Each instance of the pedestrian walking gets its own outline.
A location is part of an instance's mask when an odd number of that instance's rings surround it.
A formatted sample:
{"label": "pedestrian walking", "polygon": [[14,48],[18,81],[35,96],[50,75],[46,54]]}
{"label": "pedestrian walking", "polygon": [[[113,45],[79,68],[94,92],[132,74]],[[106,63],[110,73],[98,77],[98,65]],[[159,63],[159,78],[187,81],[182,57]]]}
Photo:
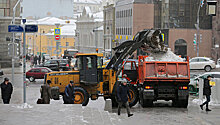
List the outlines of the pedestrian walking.
{"label": "pedestrian walking", "polygon": [[31,65],[32,68],[34,65],[34,56],[32,55],[30,59]]}
{"label": "pedestrian walking", "polygon": [[38,63],[40,66],[41,62],[41,55],[39,55],[38,59]]}
{"label": "pedestrian walking", "polygon": [[34,65],[37,65],[37,62],[38,58],[35,54],[34,59]]}
{"label": "pedestrian walking", "polygon": [[8,78],[5,78],[3,83],[1,83],[1,93],[4,105],[5,104],[9,104],[10,103],[11,95],[13,91],[13,87],[11,83],[10,83]]}
{"label": "pedestrian walking", "polygon": [[134,114],[131,114],[129,105],[128,100],[128,95],[130,100],[131,98],[131,96],[129,92],[129,87],[127,85],[127,80],[123,79],[122,82],[122,84],[118,86],[117,91],[118,105],[118,115],[120,115],[120,113],[122,105],[125,105],[127,110],[128,117],[132,116]]}
{"label": "pedestrian walking", "polygon": [[206,100],[202,105],[201,103],[200,107],[203,111],[203,106],[206,105],[206,111],[211,111],[208,107],[208,103],[210,102],[211,88],[213,86],[210,85],[210,81],[212,77],[213,76],[208,75],[210,76],[207,76],[207,79],[204,79],[203,96],[204,94],[206,96]]}
{"label": "pedestrian walking", "polygon": [[45,56],[43,56],[43,60],[42,58],[43,64],[45,61]]}
{"label": "pedestrian walking", "polygon": [[41,93],[42,103],[45,104],[50,104],[50,99],[52,99],[51,90],[51,86],[50,88],[51,81],[49,80],[47,80],[47,84],[43,84],[41,87],[41,91],[40,89]]}
{"label": "pedestrian walking", "polygon": [[75,94],[74,89],[74,85],[73,81],[69,81],[71,82],[65,87],[65,90],[63,98],[64,104],[74,104],[75,97],[74,92]]}

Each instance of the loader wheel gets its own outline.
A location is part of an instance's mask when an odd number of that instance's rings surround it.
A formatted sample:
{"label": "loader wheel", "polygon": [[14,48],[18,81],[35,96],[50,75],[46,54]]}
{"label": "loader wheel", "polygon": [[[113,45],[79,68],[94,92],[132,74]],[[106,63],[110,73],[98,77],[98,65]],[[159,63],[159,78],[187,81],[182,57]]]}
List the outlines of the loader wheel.
{"label": "loader wheel", "polygon": [[86,106],[88,104],[89,100],[89,95],[87,91],[81,87],[76,87],[74,88],[75,92],[75,97],[74,104],[82,104],[82,106]]}
{"label": "loader wheel", "polygon": [[139,99],[138,91],[137,88],[131,85],[130,87],[129,85],[129,92],[131,96],[131,101],[128,97],[129,106],[131,107],[136,105]]}

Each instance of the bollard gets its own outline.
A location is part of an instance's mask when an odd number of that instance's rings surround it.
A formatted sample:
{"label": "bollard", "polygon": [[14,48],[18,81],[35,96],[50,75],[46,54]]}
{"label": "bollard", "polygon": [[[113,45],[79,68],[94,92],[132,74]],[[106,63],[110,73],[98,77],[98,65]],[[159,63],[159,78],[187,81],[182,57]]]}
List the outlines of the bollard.
{"label": "bollard", "polygon": [[199,101],[200,99],[203,104],[203,92],[204,80],[200,78],[199,79]]}
{"label": "bollard", "polygon": [[107,99],[106,98],[104,111],[112,112],[112,103],[111,99]]}

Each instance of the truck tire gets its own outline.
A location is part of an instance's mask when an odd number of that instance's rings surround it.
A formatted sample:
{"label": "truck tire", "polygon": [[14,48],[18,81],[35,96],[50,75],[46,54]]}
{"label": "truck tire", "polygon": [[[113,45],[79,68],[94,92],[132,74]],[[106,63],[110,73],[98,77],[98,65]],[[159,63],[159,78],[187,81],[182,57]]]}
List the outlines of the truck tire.
{"label": "truck tire", "polygon": [[82,106],[86,106],[88,104],[89,100],[89,94],[88,93],[84,88],[80,87],[76,87],[74,88],[75,92],[75,97],[74,104],[82,104]]}
{"label": "truck tire", "polygon": [[179,102],[181,108],[187,108],[188,106],[188,97],[187,95],[187,99],[181,100]]}
{"label": "truck tire", "polygon": [[132,85],[130,85],[129,88],[129,92],[131,96],[131,99],[132,100],[128,99],[129,105],[131,107],[136,105],[139,100],[139,97],[137,88]]}

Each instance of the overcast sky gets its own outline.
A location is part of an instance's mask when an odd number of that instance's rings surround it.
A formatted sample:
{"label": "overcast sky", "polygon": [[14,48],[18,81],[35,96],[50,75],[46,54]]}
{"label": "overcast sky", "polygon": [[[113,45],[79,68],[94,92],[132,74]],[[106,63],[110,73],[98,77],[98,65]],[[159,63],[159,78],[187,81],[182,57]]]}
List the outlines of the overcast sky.
{"label": "overcast sky", "polygon": [[48,16],[48,13],[51,13],[51,16],[58,17],[66,16],[68,17],[72,17],[73,15],[73,0],[23,0],[23,15],[21,15],[25,18],[30,16],[38,18],[42,18]]}

